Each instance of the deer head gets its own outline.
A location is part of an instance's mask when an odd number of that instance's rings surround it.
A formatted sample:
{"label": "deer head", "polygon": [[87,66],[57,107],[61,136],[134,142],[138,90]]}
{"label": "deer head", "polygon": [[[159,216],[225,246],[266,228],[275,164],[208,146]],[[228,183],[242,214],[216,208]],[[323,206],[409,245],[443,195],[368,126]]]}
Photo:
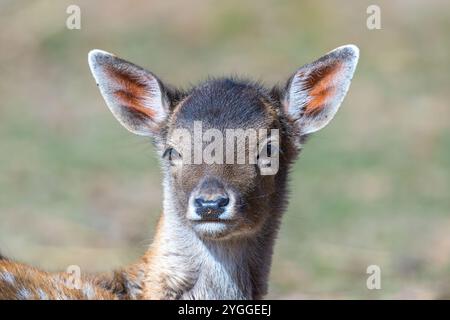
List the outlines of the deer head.
{"label": "deer head", "polygon": [[[89,65],[103,97],[112,113],[123,126],[134,134],[150,137],[154,143],[161,160],[164,173],[165,197],[165,209],[171,211],[178,221],[192,229],[199,238],[214,241],[250,237],[278,218],[286,199],[286,177],[290,165],[296,157],[306,137],[326,126],[336,114],[349,87],[359,56],[357,47],[349,45],[335,49],[319,59],[298,69],[282,87],[266,88],[257,83],[231,78],[211,79],[187,91],[176,90],[165,84],[152,73],[104,51],[94,50],[89,53]],[[237,151],[230,156],[230,141],[236,142],[231,148]],[[238,158],[243,154],[249,154],[243,160]]]}

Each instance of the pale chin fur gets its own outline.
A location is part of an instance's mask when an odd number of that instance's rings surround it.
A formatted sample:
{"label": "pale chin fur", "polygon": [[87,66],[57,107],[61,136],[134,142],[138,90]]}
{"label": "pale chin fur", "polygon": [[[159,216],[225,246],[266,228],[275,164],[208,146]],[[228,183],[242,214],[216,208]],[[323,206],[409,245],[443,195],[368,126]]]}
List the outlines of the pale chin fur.
{"label": "pale chin fur", "polygon": [[199,237],[212,240],[216,239],[220,239],[226,237],[229,233],[230,226],[228,224],[221,222],[206,222],[198,223],[198,222],[192,225],[192,226],[195,231],[199,236]]}

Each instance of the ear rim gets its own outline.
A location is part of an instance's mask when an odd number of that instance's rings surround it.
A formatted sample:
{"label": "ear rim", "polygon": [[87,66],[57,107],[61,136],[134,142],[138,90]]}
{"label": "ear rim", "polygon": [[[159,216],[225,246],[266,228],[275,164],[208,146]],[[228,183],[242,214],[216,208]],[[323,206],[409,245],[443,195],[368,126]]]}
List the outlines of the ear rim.
{"label": "ear rim", "polygon": [[[318,59],[310,63],[304,65],[300,68],[290,77],[285,90],[286,93],[284,105],[285,113],[297,128],[300,136],[305,136],[323,129],[333,118],[339,109],[348,91],[356,69],[359,59],[359,49],[356,45],[348,44],[336,48],[330,51]],[[309,74],[317,68],[329,65],[335,61],[340,61],[344,70],[340,71],[342,79],[339,82],[339,89],[335,99],[328,108],[326,113],[321,111],[319,116],[309,116],[304,114],[304,109],[310,98],[308,94],[308,88],[302,87],[301,83],[297,83],[297,87],[294,87],[294,83],[298,74],[304,73]],[[294,95],[295,99],[291,99]],[[316,125],[311,124],[316,122]]]}
{"label": "ear rim", "polygon": [[[89,50],[88,57],[88,62],[92,75],[101,94],[108,108],[120,124],[132,133],[141,136],[152,137],[156,134],[157,127],[167,119],[169,113],[169,109],[166,96],[162,82],[151,72],[133,63],[123,59],[110,52],[98,49]],[[158,106],[151,109],[152,112],[156,110],[155,115],[152,119],[148,118],[147,128],[143,129],[134,128],[125,120],[121,113],[121,105],[116,102],[111,96],[110,88],[107,85],[110,80],[106,79],[104,74],[107,67],[112,65],[118,64],[132,68],[150,81],[157,86],[156,95],[152,98]]]}

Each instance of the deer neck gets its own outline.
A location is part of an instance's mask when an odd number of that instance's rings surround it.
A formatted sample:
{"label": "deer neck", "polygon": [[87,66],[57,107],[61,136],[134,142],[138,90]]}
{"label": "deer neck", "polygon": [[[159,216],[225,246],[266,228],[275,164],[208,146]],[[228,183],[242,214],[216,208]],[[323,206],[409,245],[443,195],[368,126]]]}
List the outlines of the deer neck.
{"label": "deer neck", "polygon": [[143,275],[142,288],[143,298],[150,299],[256,299],[260,298],[266,293],[268,276],[270,268],[273,244],[277,228],[277,223],[271,223],[263,227],[259,233],[251,237],[238,239],[217,241],[200,239],[188,225],[179,218],[179,214],[174,210],[170,197],[165,197],[164,212],[158,224],[155,240],[139,265],[139,273]]}

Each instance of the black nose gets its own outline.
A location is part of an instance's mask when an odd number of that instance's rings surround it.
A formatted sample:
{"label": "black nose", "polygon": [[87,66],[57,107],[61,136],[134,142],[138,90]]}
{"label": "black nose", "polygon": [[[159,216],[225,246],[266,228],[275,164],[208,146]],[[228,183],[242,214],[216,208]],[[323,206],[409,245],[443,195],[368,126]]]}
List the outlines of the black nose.
{"label": "black nose", "polygon": [[212,200],[206,200],[202,197],[195,198],[196,211],[200,216],[205,217],[217,218],[220,214],[224,212],[224,208],[228,205],[230,199],[226,196],[220,196]]}

